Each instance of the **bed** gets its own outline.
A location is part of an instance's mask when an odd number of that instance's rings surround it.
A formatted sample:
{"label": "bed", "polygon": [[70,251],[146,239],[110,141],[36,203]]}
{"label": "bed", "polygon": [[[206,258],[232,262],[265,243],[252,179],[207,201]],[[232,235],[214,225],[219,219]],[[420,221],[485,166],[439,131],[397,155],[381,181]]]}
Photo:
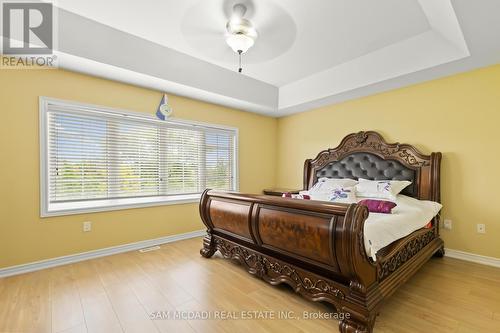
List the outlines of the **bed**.
{"label": "bed", "polygon": [[[202,195],[199,206],[201,218],[207,229],[200,254],[209,259],[217,250],[226,258],[237,260],[251,273],[274,285],[284,283],[290,285],[295,291],[311,301],[324,301],[333,305],[337,312],[344,312],[343,320],[339,322],[339,332],[372,332],[377,314],[384,300],[394,292],[433,256],[444,256],[444,244],[439,235],[439,214],[432,219],[430,227],[419,229],[377,251],[375,258],[367,255],[364,237],[364,225],[369,215],[367,207],[357,204],[340,204],[311,200],[290,199],[271,196],[207,190]],[[378,132],[368,131],[351,134],[345,137],[337,147],[320,152],[316,158],[305,160],[303,184],[305,190],[310,189],[320,177],[384,180],[407,180],[413,183],[401,192],[411,198],[440,202],[440,171],[441,153],[422,154],[413,146],[406,144],[388,144]]]}

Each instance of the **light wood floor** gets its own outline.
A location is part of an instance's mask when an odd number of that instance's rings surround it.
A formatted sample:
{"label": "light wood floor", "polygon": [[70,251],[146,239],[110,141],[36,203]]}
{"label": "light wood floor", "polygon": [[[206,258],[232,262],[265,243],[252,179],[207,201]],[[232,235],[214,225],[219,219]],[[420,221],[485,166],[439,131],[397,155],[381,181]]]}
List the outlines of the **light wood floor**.
{"label": "light wood floor", "polygon": [[[68,333],[95,332],[111,333],[116,332],[232,332],[337,332],[337,322],[333,320],[276,319],[272,320],[150,320],[150,314],[162,311],[236,311],[236,315],[242,315],[240,311],[292,311],[299,319],[305,310],[309,313],[327,313],[332,310],[329,306],[306,301],[284,286],[273,287],[247,273],[242,267],[224,259],[217,255],[210,259],[201,258],[198,253],[202,239],[192,239],[162,246],[160,250],[146,253],[131,252],[7,278],[0,280],[0,332]],[[500,269],[460,261],[448,258],[431,260],[383,306],[375,326],[375,332],[500,332]]]}

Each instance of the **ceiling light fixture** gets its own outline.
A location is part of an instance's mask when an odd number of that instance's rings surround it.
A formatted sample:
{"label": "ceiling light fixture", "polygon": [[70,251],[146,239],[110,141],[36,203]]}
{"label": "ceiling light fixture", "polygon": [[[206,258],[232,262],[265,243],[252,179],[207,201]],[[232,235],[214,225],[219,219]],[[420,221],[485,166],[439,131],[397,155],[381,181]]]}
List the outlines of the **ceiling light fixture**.
{"label": "ceiling light fixture", "polygon": [[234,52],[238,53],[239,57],[239,67],[238,72],[242,73],[241,60],[242,53],[245,53],[253,46],[258,35],[256,30],[251,22],[243,17],[247,9],[243,4],[236,4],[233,8],[233,13],[226,25],[226,29],[227,31],[225,36],[226,42]]}

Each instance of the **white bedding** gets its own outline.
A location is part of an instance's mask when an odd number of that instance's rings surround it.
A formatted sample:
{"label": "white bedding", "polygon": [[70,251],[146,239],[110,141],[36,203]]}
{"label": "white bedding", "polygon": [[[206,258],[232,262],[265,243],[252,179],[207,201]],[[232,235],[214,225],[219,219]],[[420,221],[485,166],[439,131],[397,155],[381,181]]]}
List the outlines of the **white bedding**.
{"label": "white bedding", "polygon": [[[424,227],[431,219],[437,215],[442,207],[442,205],[436,202],[420,200],[403,195],[397,195],[395,201],[397,205],[392,211],[392,214],[370,213],[364,225],[364,244],[367,255],[375,261],[377,252],[384,247],[399,239],[404,237],[419,229]],[[328,192],[322,193],[311,193],[308,191],[301,191],[300,194],[309,194],[312,200],[329,201],[331,194]],[[357,201],[363,200],[367,198],[358,198]]]}
{"label": "white bedding", "polygon": [[366,254],[375,261],[377,252],[384,247],[399,239],[404,237],[417,230],[424,227],[431,219],[437,215],[442,207],[442,205],[438,203],[430,201],[419,200],[403,195],[397,195],[396,200],[397,206],[392,210],[392,214],[370,213],[364,225],[364,239]]}

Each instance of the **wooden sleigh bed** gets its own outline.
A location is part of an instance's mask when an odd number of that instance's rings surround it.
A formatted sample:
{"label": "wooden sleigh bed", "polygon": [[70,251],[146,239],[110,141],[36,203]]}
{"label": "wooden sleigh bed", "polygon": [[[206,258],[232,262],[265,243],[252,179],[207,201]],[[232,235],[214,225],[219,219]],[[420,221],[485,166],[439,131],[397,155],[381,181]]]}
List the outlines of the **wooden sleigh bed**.
{"label": "wooden sleigh bed", "polygon": [[[363,236],[364,224],[369,213],[366,207],[355,204],[338,204],[326,202],[292,199],[261,195],[252,195],[208,190],[203,193],[200,203],[200,215],[207,228],[207,234],[203,241],[202,256],[209,258],[218,250],[226,258],[234,259],[242,263],[250,273],[258,276],[272,284],[287,283],[298,293],[313,301],[325,301],[334,305],[337,311],[346,313],[339,325],[340,332],[372,332],[375,320],[383,300],[388,297],[407,280],[433,255],[440,256],[444,254],[444,245],[439,236],[439,215],[432,220],[432,228],[422,228],[378,251],[375,262],[365,252]],[[306,160],[304,167],[304,189],[310,189],[319,177],[340,178],[367,178],[379,180],[409,180],[413,183],[401,193],[422,200],[440,201],[440,153],[422,154],[413,146],[405,144],[387,144],[379,133],[371,131],[352,134],[345,137],[338,147],[320,152],[316,158]]]}

